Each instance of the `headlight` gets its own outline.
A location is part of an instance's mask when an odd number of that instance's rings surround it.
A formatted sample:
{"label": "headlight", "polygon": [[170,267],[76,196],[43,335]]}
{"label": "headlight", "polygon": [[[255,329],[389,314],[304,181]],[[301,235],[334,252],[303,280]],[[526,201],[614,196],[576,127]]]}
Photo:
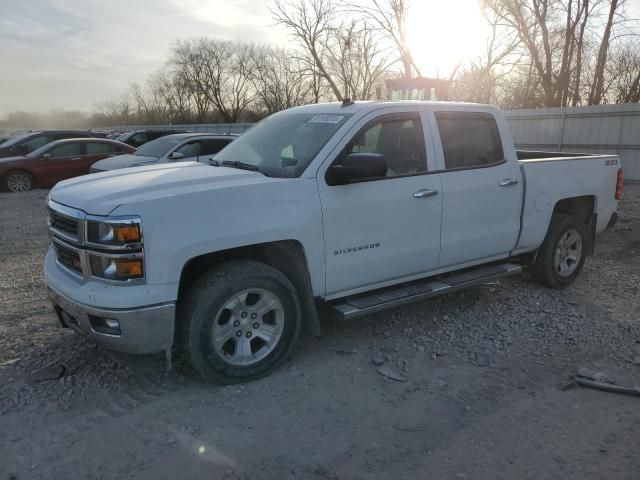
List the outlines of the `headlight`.
{"label": "headlight", "polygon": [[123,246],[142,243],[142,232],[139,219],[129,219],[125,220],[91,221],[87,222],[87,241],[93,244],[109,246]]}
{"label": "headlight", "polygon": [[92,275],[109,280],[124,280],[139,279],[144,277],[144,273],[143,258],[138,258],[101,256],[91,255],[90,259]]}

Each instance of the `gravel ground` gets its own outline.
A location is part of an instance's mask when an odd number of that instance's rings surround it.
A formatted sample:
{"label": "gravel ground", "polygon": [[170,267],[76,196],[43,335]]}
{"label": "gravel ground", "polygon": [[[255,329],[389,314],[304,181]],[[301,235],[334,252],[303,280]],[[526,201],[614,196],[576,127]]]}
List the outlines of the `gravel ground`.
{"label": "gravel ground", "polygon": [[[47,244],[44,203],[46,191],[0,196],[0,480],[31,478],[88,478],[369,479],[443,478],[478,479],[637,479],[640,468],[640,399],[580,388],[561,390],[569,375],[581,366],[608,373],[622,383],[639,384],[640,366],[640,255],[640,185],[626,185],[619,224],[599,237],[595,257],[589,259],[578,281],[565,291],[552,291],[536,285],[524,275],[344,323],[325,318],[323,338],[303,338],[289,363],[269,377],[243,386],[215,387],[203,383],[181,364],[173,373],[164,373],[162,357],[117,357],[59,326],[47,302],[42,277],[42,263]],[[390,380],[377,371],[387,366],[407,381]],[[48,366],[47,373],[60,379],[39,379],[33,372]]]}

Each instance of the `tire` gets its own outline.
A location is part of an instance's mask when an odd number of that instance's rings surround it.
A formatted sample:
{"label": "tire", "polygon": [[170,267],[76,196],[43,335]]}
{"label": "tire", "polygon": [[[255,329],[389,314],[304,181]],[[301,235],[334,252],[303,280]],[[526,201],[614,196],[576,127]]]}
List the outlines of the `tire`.
{"label": "tire", "polygon": [[556,214],[552,219],[547,235],[538,253],[532,269],[533,276],[541,283],[551,288],[562,289],[573,283],[583,268],[589,241],[585,224],[575,216],[564,214]]}
{"label": "tire", "polygon": [[16,171],[11,171],[5,175],[3,185],[5,190],[11,192],[19,192],[31,190],[35,187],[35,183],[34,178],[31,174],[25,171],[21,170],[14,170]]}
{"label": "tire", "polygon": [[267,375],[279,366],[289,355],[299,334],[301,323],[301,307],[298,293],[290,281],[279,271],[272,267],[255,261],[240,260],[228,262],[213,268],[197,279],[186,294],[184,302],[180,302],[178,315],[180,342],[183,352],[194,369],[205,379],[216,384],[231,384],[252,381]]}

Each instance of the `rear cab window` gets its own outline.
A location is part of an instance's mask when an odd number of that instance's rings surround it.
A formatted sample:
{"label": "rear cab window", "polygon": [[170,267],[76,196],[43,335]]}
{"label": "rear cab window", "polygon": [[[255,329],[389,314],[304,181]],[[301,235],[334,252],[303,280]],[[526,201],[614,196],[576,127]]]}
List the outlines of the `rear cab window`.
{"label": "rear cab window", "polygon": [[445,166],[445,170],[460,170],[486,167],[504,163],[504,156],[500,133],[495,119],[491,114],[483,112],[434,112],[442,146]]}

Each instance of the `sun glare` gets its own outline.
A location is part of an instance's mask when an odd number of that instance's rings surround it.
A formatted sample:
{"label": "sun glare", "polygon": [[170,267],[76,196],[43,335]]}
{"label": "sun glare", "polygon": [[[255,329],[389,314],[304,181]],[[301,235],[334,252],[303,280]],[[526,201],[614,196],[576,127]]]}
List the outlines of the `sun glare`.
{"label": "sun glare", "polygon": [[408,39],[415,60],[423,76],[433,76],[448,77],[456,66],[462,61],[474,59],[482,55],[489,29],[483,17],[477,0],[414,0],[410,5],[410,12],[407,23]]}

